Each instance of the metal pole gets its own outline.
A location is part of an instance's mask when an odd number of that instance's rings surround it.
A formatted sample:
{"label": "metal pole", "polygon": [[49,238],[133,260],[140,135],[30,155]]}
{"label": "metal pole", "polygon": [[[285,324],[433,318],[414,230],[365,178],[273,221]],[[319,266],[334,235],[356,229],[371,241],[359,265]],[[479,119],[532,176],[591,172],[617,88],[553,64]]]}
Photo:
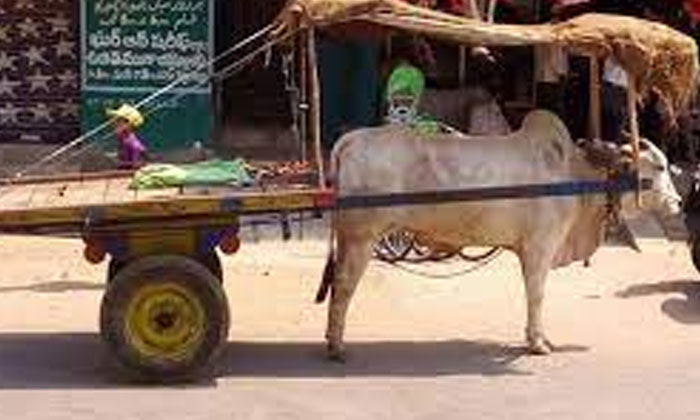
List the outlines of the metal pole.
{"label": "metal pole", "polygon": [[589,138],[596,139],[601,139],[601,85],[598,56],[593,55],[589,55],[589,86],[590,92],[589,115]]}
{"label": "metal pole", "polygon": [[487,22],[489,23],[493,23],[495,18],[495,13],[497,2],[497,0],[490,0],[488,7]]}
{"label": "metal pole", "polygon": [[[640,142],[640,136],[637,112],[636,103],[637,105],[637,97],[636,78],[629,72],[627,72],[628,80],[627,101],[629,118],[634,161],[634,163],[638,179],[640,175],[639,168]],[[640,189],[637,189],[637,205],[641,207],[641,200]]]}
{"label": "metal pole", "polygon": [[320,87],[318,63],[316,50],[315,31],[312,26],[308,32],[308,56],[311,75],[310,85],[311,107],[311,130],[317,169],[319,186],[323,189],[326,185],[325,174],[321,141],[321,114]]}
{"label": "metal pole", "polygon": [[299,37],[299,43],[300,49],[299,60],[300,72],[299,70],[300,88],[300,100],[299,104],[300,110],[299,132],[300,136],[300,154],[303,161],[305,162],[309,160],[307,149],[308,140],[308,113],[309,109],[308,102],[308,57],[307,40],[304,38],[309,35],[305,32],[302,32]]}

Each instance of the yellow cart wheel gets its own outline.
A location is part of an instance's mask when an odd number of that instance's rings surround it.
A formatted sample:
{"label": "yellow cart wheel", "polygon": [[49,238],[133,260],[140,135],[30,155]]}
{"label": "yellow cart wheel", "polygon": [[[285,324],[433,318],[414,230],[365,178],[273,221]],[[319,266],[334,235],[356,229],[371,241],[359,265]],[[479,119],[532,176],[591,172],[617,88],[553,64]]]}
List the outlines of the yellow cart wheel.
{"label": "yellow cart wheel", "polygon": [[225,341],[228,333],[229,315],[227,300],[219,279],[214,276],[208,268],[190,258],[181,256],[150,256],[131,262],[116,274],[109,284],[102,303],[100,324],[102,337],[121,363],[149,379],[166,381],[187,376],[204,367]]}

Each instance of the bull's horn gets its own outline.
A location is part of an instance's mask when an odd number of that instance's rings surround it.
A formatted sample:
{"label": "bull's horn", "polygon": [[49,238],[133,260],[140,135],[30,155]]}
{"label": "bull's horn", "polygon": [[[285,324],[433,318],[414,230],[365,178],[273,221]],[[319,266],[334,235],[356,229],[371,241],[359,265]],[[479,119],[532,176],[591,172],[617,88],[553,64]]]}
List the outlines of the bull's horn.
{"label": "bull's horn", "polygon": [[653,143],[649,140],[645,138],[640,138],[640,150],[648,150],[652,149],[653,145]]}

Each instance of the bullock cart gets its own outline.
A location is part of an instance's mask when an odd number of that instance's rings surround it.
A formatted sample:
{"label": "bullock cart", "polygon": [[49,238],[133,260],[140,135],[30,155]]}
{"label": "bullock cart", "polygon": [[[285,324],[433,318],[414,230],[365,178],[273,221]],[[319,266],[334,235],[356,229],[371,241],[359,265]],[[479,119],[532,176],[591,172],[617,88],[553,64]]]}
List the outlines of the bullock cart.
{"label": "bullock cart", "polygon": [[298,212],[314,212],[377,207],[400,206],[497,199],[608,193],[634,190],[638,187],[635,178],[624,178],[609,182],[577,182],[448,191],[337,197],[333,191],[312,185],[274,190],[204,188],[192,194],[179,188],[150,191],[135,191],[128,189],[131,173],[115,172],[22,178],[0,188],[0,233],[7,234],[65,236],[79,238],[84,242],[84,259],[92,264],[107,263],[106,289],[100,309],[100,331],[103,339],[119,361],[140,375],[155,380],[175,379],[200,369],[225,341],[229,330],[229,308],[222,283],[224,278],[219,255],[232,255],[240,248],[239,233],[242,217],[267,214],[288,215]]}
{"label": "bullock cart", "polygon": [[[300,124],[308,145],[308,159],[316,163],[316,181],[300,186],[201,189],[196,191],[173,188],[146,192],[129,190],[130,174],[121,172],[34,177],[28,176],[8,178],[0,186],[0,232],[7,234],[68,235],[81,238],[85,245],[84,258],[91,263],[108,262],[107,285],[100,312],[100,332],[104,341],[120,363],[151,379],[162,380],[182,377],[198,370],[208,362],[228,336],[229,310],[222,283],[223,276],[218,253],[233,254],[239,248],[240,217],[264,214],[287,214],[306,211],[319,212],[397,206],[427,206],[443,203],[598,194],[612,194],[652,187],[647,180],[640,180],[635,173],[601,180],[578,180],[433,191],[408,191],[345,196],[336,194],[327,184],[320,145],[320,99],[314,40],[315,30],[337,24],[366,23],[389,29],[406,30],[470,45],[523,45],[563,43],[582,50],[594,57],[614,53],[633,78],[636,91],[658,90],[673,113],[687,103],[697,67],[697,52],[693,42],[663,26],[620,18],[594,17],[563,24],[524,27],[492,24],[426,11],[395,0],[291,0],[265,34],[268,41],[261,51],[276,44],[293,53],[298,66]],[[634,25],[648,25],[654,33],[636,31]],[[633,125],[633,139],[638,138]]]}

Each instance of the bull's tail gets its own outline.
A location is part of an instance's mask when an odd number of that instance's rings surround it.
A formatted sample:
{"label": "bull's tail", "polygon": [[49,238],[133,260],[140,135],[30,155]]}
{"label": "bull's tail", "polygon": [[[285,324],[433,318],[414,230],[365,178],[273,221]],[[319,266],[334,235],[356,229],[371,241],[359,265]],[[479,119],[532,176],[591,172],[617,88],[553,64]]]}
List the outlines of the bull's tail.
{"label": "bull's tail", "polygon": [[324,269],[321,282],[318,290],[316,294],[315,303],[320,304],[324,302],[334,282],[335,277],[336,259],[336,239],[335,241],[336,233],[334,223],[334,217],[332,212],[331,215],[329,248],[327,260]]}
{"label": "bull's tail", "polygon": [[[315,297],[315,302],[319,304],[323,303],[326,299],[331,289],[335,278],[336,258],[336,242],[335,213],[331,211],[330,230],[329,253],[323,273],[321,282]],[[339,156],[347,146],[350,136],[343,136],[336,144],[331,153],[330,168],[328,175],[329,187],[333,187],[338,191],[339,166],[340,162]]]}

